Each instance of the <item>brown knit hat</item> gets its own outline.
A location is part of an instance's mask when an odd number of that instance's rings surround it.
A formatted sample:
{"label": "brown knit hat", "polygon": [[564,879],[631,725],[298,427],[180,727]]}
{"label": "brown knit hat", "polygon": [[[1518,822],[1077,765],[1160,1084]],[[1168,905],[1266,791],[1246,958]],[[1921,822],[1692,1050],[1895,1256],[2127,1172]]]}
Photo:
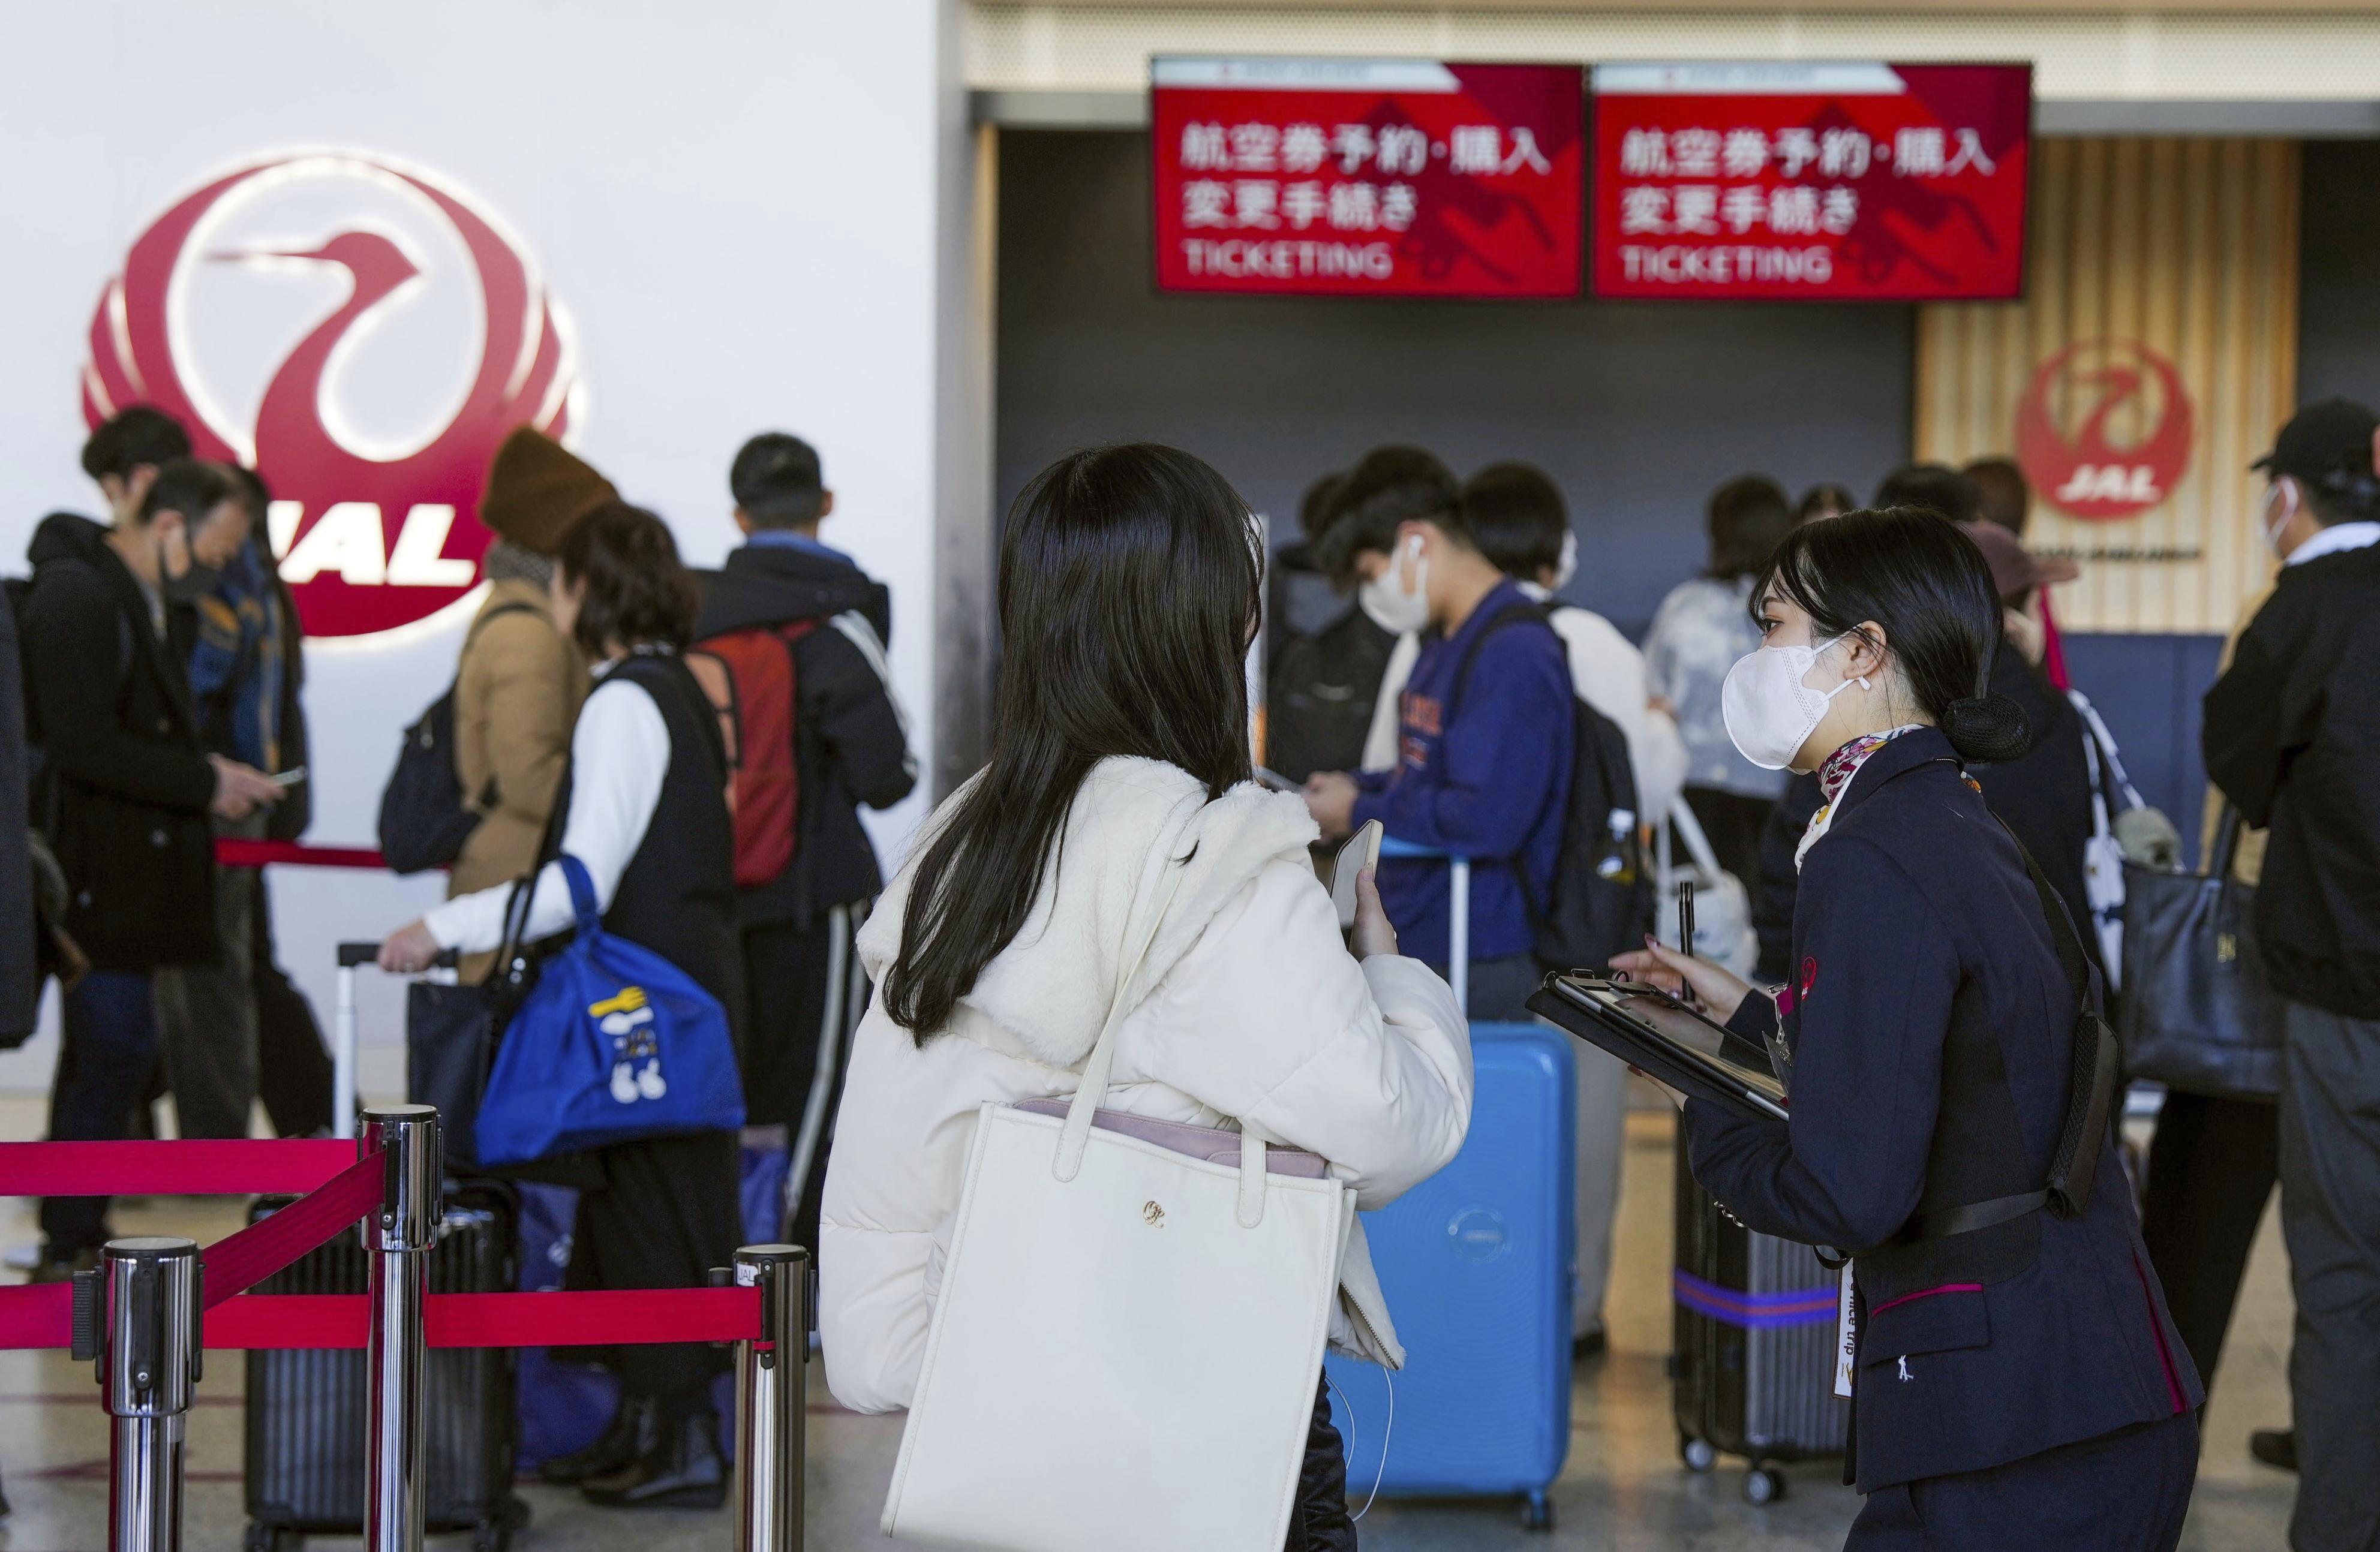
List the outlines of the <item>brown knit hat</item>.
{"label": "brown knit hat", "polygon": [[596,507],[619,498],[613,485],[551,437],[524,425],[510,432],[496,453],[480,502],[480,522],[503,538],[540,554],[554,555],[568,531]]}

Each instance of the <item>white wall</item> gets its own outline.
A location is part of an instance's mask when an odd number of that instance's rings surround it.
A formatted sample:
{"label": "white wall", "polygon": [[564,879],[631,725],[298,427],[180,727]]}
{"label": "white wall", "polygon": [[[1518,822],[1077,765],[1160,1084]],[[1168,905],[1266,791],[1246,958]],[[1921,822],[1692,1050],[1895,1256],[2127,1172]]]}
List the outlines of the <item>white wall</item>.
{"label": "white wall", "polygon": [[[471,191],[526,242],[576,326],[588,413],[577,446],[634,499],[664,514],[691,561],[712,564],[731,544],[725,466],[745,435],[768,426],[797,430],[820,447],[838,507],[825,535],[890,584],[895,600],[894,670],[924,767],[931,769],[933,546],[945,374],[953,244],[942,231],[955,153],[953,0],[870,0],[865,6],[745,0],[698,6],[431,0],[398,7],[277,0],[179,7],[91,0],[79,6],[13,8],[0,27],[0,49],[17,67],[0,101],[0,161],[10,172],[0,212],[0,570],[17,573],[35,517],[53,507],[96,510],[75,460],[84,431],[75,394],[91,307],[137,231],[204,172],[259,152],[295,146],[351,146],[419,164]],[[400,728],[451,675],[455,632],[401,646],[316,652],[310,659],[317,842],[370,844],[378,794]],[[438,894],[436,882],[283,867],[273,877],[283,962],[312,989],[327,1024],[333,942],[382,934]],[[391,988],[365,988],[366,1075],[391,1088],[399,1003]],[[0,1063],[0,1089],[44,1087],[55,1044],[49,1036]],[[877,826],[888,848],[921,813],[922,794]]]}

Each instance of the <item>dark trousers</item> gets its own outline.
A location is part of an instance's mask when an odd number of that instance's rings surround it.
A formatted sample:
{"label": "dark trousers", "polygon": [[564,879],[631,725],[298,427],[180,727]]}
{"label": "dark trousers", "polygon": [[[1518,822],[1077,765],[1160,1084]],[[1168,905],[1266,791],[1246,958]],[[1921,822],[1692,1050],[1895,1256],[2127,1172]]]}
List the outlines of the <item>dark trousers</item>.
{"label": "dark trousers", "polygon": [[791,1243],[817,1246],[822,1188],[852,1037],[867,998],[866,981],[853,951],[853,937],[865,908],[838,905],[804,931],[788,923],[748,926],[742,932],[747,1001],[742,1061],[747,1127],[783,1126],[790,1152],[788,1238]]}
{"label": "dark trousers", "polygon": [[2142,1425],[1985,1470],[1927,1478],[1878,1490],[1868,1497],[1844,1545],[1844,1552],[2003,1552],[2015,1546],[2067,1552],[2171,1552],[2180,1539],[2196,1473],[2199,1442],[2195,1412],[2185,1412],[2160,1422]]}
{"label": "dark trousers", "polygon": [[[589,1156],[602,1171],[602,1183],[580,1192],[565,1287],[574,1290],[696,1288],[706,1285],[710,1268],[729,1267],[741,1238],[737,1195],[739,1158],[735,1134],[716,1132],[609,1146]],[[621,1346],[601,1355],[621,1379],[624,1400],[658,1400],[670,1416],[688,1416],[708,1406],[708,1384],[723,1366],[722,1354],[704,1343]]]}
{"label": "dark trousers", "polygon": [[[218,867],[213,878],[215,930],[220,950],[213,963],[159,969],[152,978],[163,1063],[175,1099],[178,1135],[187,1138],[248,1138],[259,1086],[258,1012],[254,988],[255,919],[265,906],[261,868]],[[259,839],[264,832],[265,815],[258,813],[237,821],[214,820],[218,838]]]}
{"label": "dark trousers", "polygon": [[2171,1091],[2163,1103],[2148,1158],[2142,1233],[2177,1329],[2211,1396],[2216,1367],[2257,1229],[2278,1176],[2278,1105]]}
{"label": "dark trousers", "polygon": [[1327,1381],[1318,1390],[1283,1552],[1356,1552],[1356,1530],[1347,1509],[1346,1460],[1342,1439],[1331,1420]]}
{"label": "dark trousers", "polygon": [[259,1094],[276,1136],[303,1137],[327,1133],[332,1122],[333,1063],[310,1004],[276,962],[270,899],[261,881],[249,957],[256,1010],[259,1061]]}
{"label": "dark trousers", "polygon": [[2372,1552],[2380,1547],[2380,1020],[2352,1018],[2287,1000],[2280,1118],[2281,1219],[2297,1310],[2289,1367],[2300,1473],[2289,1543],[2295,1552]]}
{"label": "dark trousers", "polygon": [[1684,799],[1709,843],[1720,867],[1752,889],[1760,878],[1760,846],[1763,831],[1777,802],[1774,798],[1752,796],[1722,789],[1691,786],[1683,788]]}
{"label": "dark trousers", "polygon": [[[159,1037],[150,976],[146,973],[93,971],[62,999],[62,1047],[52,1089],[48,1138],[54,1141],[114,1141],[125,1137],[128,1119],[149,1085],[159,1058]],[[50,1256],[64,1259],[105,1243],[107,1198],[103,1196],[45,1197],[39,1213]]]}

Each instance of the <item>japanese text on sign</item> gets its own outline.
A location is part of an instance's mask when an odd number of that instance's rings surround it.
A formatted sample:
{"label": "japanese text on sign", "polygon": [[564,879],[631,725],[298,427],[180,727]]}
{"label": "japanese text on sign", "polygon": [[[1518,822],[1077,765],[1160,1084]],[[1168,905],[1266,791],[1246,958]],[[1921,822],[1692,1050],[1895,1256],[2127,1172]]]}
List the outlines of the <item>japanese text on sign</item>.
{"label": "japanese text on sign", "polygon": [[1578,72],[1560,68],[1328,61],[1165,59],[1155,65],[1154,147],[1159,281],[1166,289],[1467,295],[1575,295],[1581,262],[1583,162]]}
{"label": "japanese text on sign", "polygon": [[1866,297],[1901,299],[2014,296],[2021,285],[2030,79],[2025,66],[1625,67],[1596,70],[1597,296]]}

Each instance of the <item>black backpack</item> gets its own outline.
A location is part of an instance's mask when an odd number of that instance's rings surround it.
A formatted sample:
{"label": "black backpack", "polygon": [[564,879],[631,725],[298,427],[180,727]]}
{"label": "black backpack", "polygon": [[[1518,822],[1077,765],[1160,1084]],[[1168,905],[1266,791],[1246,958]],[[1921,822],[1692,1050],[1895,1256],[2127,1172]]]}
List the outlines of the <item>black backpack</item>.
{"label": "black backpack", "polygon": [[[1572,769],[1550,900],[1541,912],[1524,881],[1523,899],[1530,913],[1536,958],[1551,968],[1600,970],[1618,952],[1641,947],[1657,908],[1655,884],[1641,851],[1641,814],[1625,734],[1620,726],[1573,693]],[[1459,706],[1474,662],[1483,643],[1500,630],[1533,622],[1551,631],[1550,610],[1529,604],[1508,607],[1474,638],[1457,673],[1450,705]]]}
{"label": "black backpack", "polygon": [[[405,732],[397,760],[382,795],[378,821],[379,846],[389,868],[401,875],[451,866],[496,798],[492,779],[475,807],[466,803],[455,759],[455,687],[452,683]],[[515,602],[492,610],[474,624],[473,630],[507,612],[535,612],[531,605]]]}
{"label": "black backpack", "polygon": [[1318,770],[1355,770],[1360,765],[1379,688],[1397,638],[1355,607],[1317,634],[1290,637],[1270,666],[1267,685],[1266,764],[1281,774],[1300,782]]}

